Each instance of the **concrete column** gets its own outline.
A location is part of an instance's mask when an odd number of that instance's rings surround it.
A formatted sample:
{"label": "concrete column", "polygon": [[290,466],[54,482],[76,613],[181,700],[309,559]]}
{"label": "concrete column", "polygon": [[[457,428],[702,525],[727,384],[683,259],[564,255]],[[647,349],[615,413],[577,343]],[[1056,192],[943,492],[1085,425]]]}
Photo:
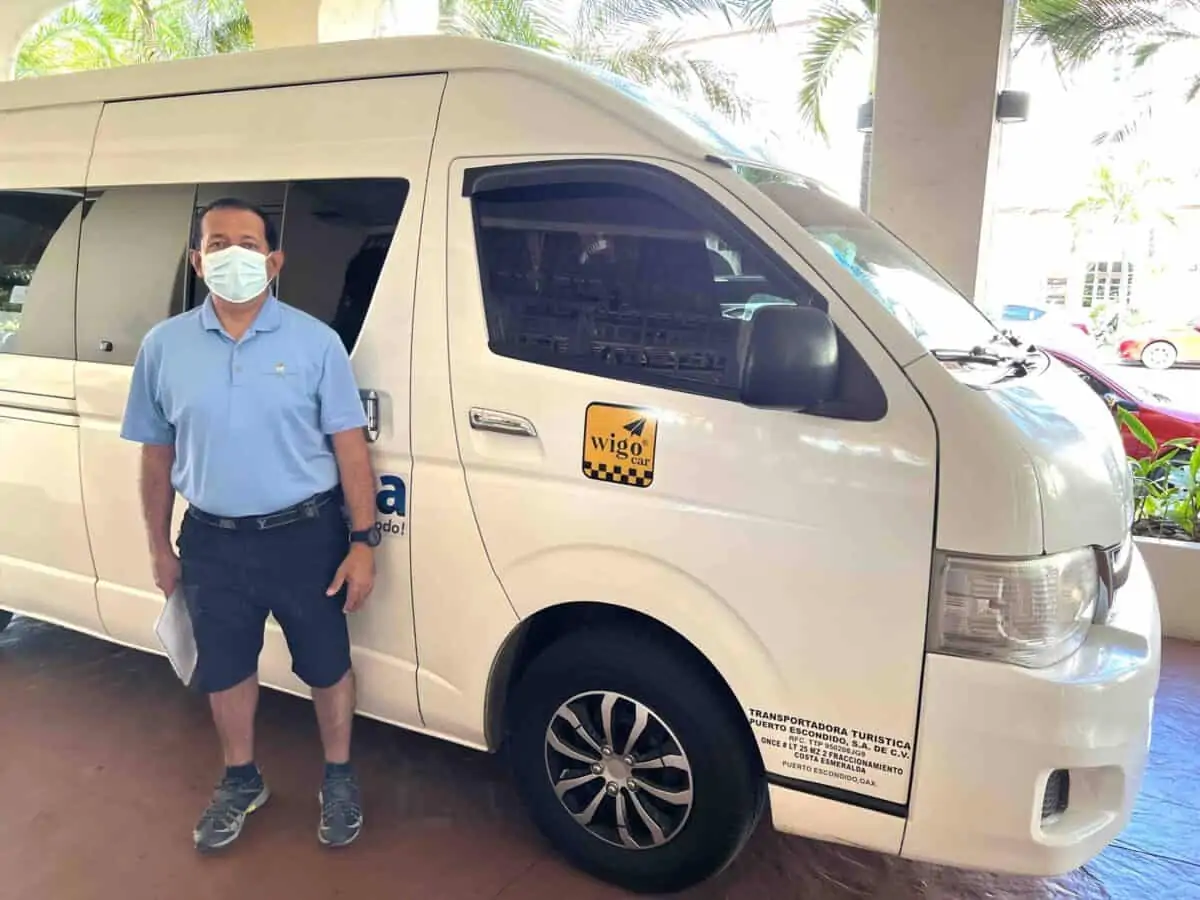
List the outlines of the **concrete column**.
{"label": "concrete column", "polygon": [[998,157],[999,127],[995,117],[997,93],[1006,83],[1015,0],[879,0],[869,211],[939,269],[967,298],[980,299],[981,251],[986,250],[991,213],[988,185]]}
{"label": "concrete column", "polygon": [[320,0],[244,0],[245,6],[253,24],[256,49],[270,49],[289,46],[310,45],[318,42],[318,19],[321,5]]}
{"label": "concrete column", "polygon": [[266,48],[374,38],[386,35],[435,33],[437,25],[438,0],[244,0],[254,25],[256,48]]}

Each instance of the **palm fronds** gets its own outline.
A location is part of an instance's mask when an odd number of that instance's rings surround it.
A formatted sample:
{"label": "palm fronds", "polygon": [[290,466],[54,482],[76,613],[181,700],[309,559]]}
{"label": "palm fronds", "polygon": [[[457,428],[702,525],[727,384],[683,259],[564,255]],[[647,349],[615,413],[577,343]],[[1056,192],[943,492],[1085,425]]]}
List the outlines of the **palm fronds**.
{"label": "palm fronds", "polygon": [[847,55],[860,52],[873,37],[875,24],[874,4],[860,2],[850,5],[840,0],[833,0],[820,8],[809,20],[813,38],[801,53],[802,82],[798,100],[798,111],[803,122],[823,138],[829,138],[823,115],[823,99],[830,80]]}

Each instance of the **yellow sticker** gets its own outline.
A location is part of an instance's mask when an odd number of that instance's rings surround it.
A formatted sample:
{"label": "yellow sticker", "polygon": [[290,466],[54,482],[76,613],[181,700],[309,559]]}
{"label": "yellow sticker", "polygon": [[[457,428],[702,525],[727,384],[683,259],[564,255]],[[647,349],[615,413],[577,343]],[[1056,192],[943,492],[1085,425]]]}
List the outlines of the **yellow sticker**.
{"label": "yellow sticker", "polygon": [[583,474],[590,479],[644,488],[648,487],[653,483],[657,424],[656,418],[647,410],[592,402],[586,410],[582,464]]}

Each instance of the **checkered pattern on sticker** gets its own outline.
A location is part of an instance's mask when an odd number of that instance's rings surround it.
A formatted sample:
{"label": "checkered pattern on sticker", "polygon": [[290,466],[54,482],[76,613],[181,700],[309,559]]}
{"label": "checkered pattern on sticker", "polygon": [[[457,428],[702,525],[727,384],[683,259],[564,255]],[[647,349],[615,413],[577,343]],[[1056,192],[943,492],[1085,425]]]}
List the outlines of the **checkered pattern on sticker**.
{"label": "checkered pattern on sticker", "polygon": [[594,480],[639,487],[649,487],[653,481],[653,470],[639,469],[635,467],[627,467],[618,465],[610,467],[607,463],[595,463],[584,460],[583,465],[583,471],[586,477]]}

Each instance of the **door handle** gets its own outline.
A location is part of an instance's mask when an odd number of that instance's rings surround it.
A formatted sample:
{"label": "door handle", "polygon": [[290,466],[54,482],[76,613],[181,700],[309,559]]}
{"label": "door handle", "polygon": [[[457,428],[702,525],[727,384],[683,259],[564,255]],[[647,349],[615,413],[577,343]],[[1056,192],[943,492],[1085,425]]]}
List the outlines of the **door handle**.
{"label": "door handle", "polygon": [[469,418],[472,429],[484,431],[490,431],[514,436],[537,437],[537,430],[531,421],[519,415],[475,407],[470,409]]}
{"label": "door handle", "polygon": [[380,398],[378,392],[374,390],[360,390],[360,398],[362,402],[367,423],[365,430],[368,443],[374,443],[380,438]]}

